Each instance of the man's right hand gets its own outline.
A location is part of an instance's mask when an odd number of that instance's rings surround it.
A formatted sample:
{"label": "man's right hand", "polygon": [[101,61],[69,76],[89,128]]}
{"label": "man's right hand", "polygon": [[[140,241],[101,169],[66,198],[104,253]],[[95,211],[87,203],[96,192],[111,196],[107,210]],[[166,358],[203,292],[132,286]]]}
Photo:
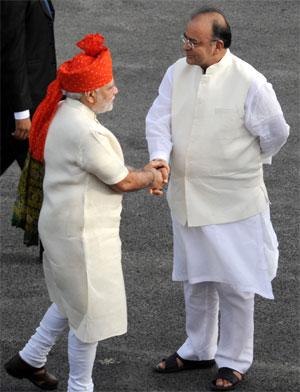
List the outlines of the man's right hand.
{"label": "man's right hand", "polygon": [[[167,184],[170,171],[170,168],[168,164],[165,160],[161,159],[155,159],[151,161],[146,166],[154,168],[160,171],[163,180],[163,184]],[[155,187],[155,185],[153,185],[149,190],[149,192],[153,195],[159,196],[163,194],[162,187]]]}
{"label": "man's right hand", "polygon": [[154,168],[152,168],[151,171],[153,173],[154,177],[153,181],[151,185],[151,189],[155,190],[155,194],[154,192],[149,192],[157,195],[162,195],[163,193],[164,179],[162,174],[161,171]]}
{"label": "man's right hand", "polygon": [[164,183],[168,183],[168,179],[170,171],[170,168],[168,164],[165,160],[161,159],[155,159],[151,161],[150,161],[148,165],[146,166],[150,166],[160,170],[161,174],[162,174]]}
{"label": "man's right hand", "polygon": [[30,118],[25,118],[27,119],[15,120],[15,132],[12,133],[12,136],[14,136],[14,138],[20,140],[24,140],[28,139],[31,126],[31,122]]}

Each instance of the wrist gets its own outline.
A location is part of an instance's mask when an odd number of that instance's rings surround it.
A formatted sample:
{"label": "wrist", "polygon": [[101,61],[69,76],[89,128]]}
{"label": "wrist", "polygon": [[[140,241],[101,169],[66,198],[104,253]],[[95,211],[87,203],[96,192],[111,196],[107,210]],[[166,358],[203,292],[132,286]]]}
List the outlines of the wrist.
{"label": "wrist", "polygon": [[14,111],[14,116],[15,120],[21,120],[30,118],[30,111],[28,110],[23,110],[25,111],[15,112]]}
{"label": "wrist", "polygon": [[151,173],[152,176],[151,177],[149,181],[150,181],[148,185],[146,186],[151,187],[152,187],[155,181],[155,169],[153,168],[149,168],[151,169],[146,169],[146,173],[147,172]]}

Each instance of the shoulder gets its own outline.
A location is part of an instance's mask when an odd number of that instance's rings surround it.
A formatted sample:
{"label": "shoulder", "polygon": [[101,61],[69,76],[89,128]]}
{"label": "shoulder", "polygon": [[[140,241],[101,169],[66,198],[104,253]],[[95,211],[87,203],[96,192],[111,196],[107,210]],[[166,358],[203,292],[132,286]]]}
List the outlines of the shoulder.
{"label": "shoulder", "polygon": [[80,139],[82,142],[85,138],[90,139],[91,137],[99,142],[106,143],[107,140],[110,140],[115,138],[112,132],[102,125],[97,119],[94,113],[84,105],[78,101],[67,98],[66,100],[59,103],[59,107],[55,116],[55,120],[56,126],[60,128],[61,132],[71,134],[73,139]]}
{"label": "shoulder", "polygon": [[[32,2],[32,1],[23,0],[7,1],[3,1],[1,0],[0,6],[1,10],[1,15],[4,19],[7,15],[7,13],[22,12],[26,11],[26,8],[30,6]],[[7,19],[6,23],[10,22]]]}
{"label": "shoulder", "polygon": [[184,62],[184,58],[181,58],[174,63],[169,66],[166,71],[163,78],[163,82],[168,82],[172,83],[173,77],[175,70],[179,65],[180,64]]}
{"label": "shoulder", "polygon": [[90,123],[88,129],[86,130],[86,134],[93,137],[97,142],[104,144],[108,143],[111,139],[115,139],[115,137],[111,131],[110,131],[97,121]]}
{"label": "shoulder", "polygon": [[183,57],[178,60],[174,63],[173,68],[173,77],[175,80],[180,79],[185,76],[190,77],[195,77],[193,76],[199,77],[202,73],[201,67],[197,65],[191,65],[187,63],[186,58],[187,57]]}
{"label": "shoulder", "polygon": [[251,65],[237,56],[232,54],[232,64],[235,69],[235,71],[245,78],[254,83],[257,81],[260,84],[266,82],[266,80],[265,76]]}
{"label": "shoulder", "polygon": [[177,71],[179,70],[194,67],[187,64],[186,59],[186,57],[183,57],[179,59],[168,69],[172,69]]}
{"label": "shoulder", "polygon": [[185,57],[181,57],[183,58],[179,58],[175,63],[173,63],[171,67],[174,66],[176,67],[179,66],[187,65],[186,60],[186,58]]}
{"label": "shoulder", "polygon": [[58,108],[51,125],[55,128],[59,130],[59,132],[69,136],[74,140],[79,138],[81,139],[83,135],[89,134],[92,130],[96,128],[98,129],[98,125],[92,113],[89,113],[88,108],[85,108],[80,102],[73,100],[68,99],[62,101],[58,104]]}

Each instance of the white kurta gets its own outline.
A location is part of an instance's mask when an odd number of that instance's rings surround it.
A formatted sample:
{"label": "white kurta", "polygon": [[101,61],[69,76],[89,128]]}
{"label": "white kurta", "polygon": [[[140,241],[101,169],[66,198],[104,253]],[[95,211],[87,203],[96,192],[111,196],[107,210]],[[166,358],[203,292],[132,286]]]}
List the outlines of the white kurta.
{"label": "white kurta", "polygon": [[51,300],[56,303],[63,314],[67,316],[70,326],[82,342],[93,342],[125,333],[127,329],[127,316],[126,301],[121,263],[121,244],[119,236],[119,230],[122,196],[111,189],[108,185],[117,183],[126,177],[128,171],[125,166],[121,147],[113,134],[98,122],[94,113],[78,101],[67,98],[61,103],[48,131],[45,148],[44,198],[39,221],[39,232],[44,248],[44,269],[46,281]]}
{"label": "white kurta", "polygon": [[[218,225],[209,225],[198,227],[183,226],[173,218],[174,243],[174,256],[173,279],[193,283],[208,281],[228,283],[242,291],[249,291],[257,293],[267,298],[273,298],[271,281],[276,275],[278,260],[278,246],[277,239],[270,220],[269,208],[265,212],[237,222]],[[277,153],[288,137],[289,128],[284,119],[281,108],[271,85],[262,77],[257,77],[253,82],[249,90],[245,104],[245,126],[252,135],[259,137],[262,153],[265,163],[271,163],[271,157]],[[150,159],[160,158],[169,161],[172,148],[171,111],[174,64],[166,72],[159,89],[159,94],[149,111],[146,121],[146,130]]]}

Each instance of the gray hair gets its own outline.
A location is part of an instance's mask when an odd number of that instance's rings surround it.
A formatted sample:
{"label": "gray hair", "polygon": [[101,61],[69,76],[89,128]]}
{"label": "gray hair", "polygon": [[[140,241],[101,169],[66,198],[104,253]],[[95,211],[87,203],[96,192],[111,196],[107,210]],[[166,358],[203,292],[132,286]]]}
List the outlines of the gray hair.
{"label": "gray hair", "polygon": [[[70,92],[63,90],[62,91],[63,95],[64,95],[69,98],[76,100],[80,100],[83,94],[84,95],[86,92],[79,93],[75,92]],[[94,90],[97,92],[100,92],[98,91],[102,88],[98,88]]]}
{"label": "gray hair", "polygon": [[80,100],[82,96],[84,93],[69,92],[64,90],[62,91],[63,95],[64,95],[69,98],[76,100]]}

